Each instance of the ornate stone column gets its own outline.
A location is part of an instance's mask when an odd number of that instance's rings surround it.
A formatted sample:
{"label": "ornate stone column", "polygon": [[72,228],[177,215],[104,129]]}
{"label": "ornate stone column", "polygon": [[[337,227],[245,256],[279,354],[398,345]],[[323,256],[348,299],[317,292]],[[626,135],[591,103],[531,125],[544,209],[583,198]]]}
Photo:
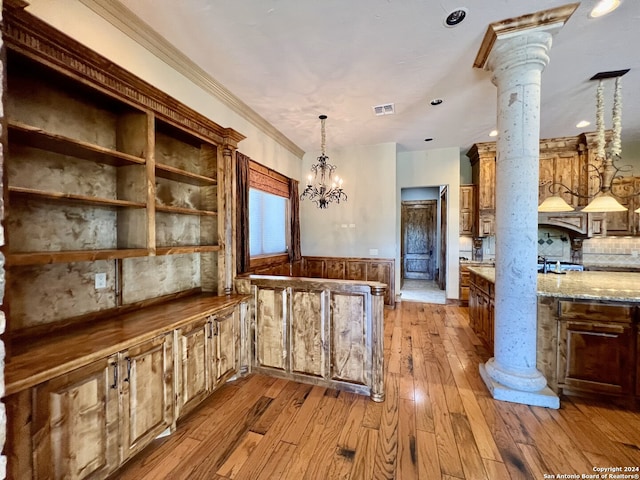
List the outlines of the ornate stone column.
{"label": "ornate stone column", "polygon": [[578,5],[573,5],[496,23],[490,26],[475,64],[492,72],[492,81],[497,87],[497,121],[498,133],[496,167],[496,259],[494,357],[480,367],[481,376],[495,399],[554,408],[559,408],[559,398],[547,386],[546,378],[536,368],[537,313],[537,249],[540,106],[541,74],[548,62],[553,33],[558,31]]}

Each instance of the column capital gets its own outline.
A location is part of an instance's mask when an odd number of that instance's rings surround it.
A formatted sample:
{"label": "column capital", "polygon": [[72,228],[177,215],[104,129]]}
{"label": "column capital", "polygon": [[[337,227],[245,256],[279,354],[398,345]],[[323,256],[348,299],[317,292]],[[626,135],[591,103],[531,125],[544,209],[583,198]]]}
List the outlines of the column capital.
{"label": "column capital", "polygon": [[484,68],[495,72],[494,67],[487,65],[490,57],[497,46],[505,42],[499,41],[519,37],[524,39],[530,36],[534,37],[538,37],[538,33],[545,33],[548,35],[552,35],[559,31],[580,4],[578,3],[571,3],[563,6],[497,22],[490,24],[480,47],[474,63],[474,67],[479,68]]}

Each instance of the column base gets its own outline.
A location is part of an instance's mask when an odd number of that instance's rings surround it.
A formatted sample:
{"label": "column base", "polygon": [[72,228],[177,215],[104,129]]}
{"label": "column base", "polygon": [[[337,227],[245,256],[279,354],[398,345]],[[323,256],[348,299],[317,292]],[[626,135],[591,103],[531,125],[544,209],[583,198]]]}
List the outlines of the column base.
{"label": "column base", "polygon": [[560,401],[558,396],[547,386],[540,390],[531,392],[516,390],[501,384],[492,379],[486,370],[485,365],[481,363],[479,366],[480,374],[491,394],[494,399],[516,403],[558,409],[560,408]]}

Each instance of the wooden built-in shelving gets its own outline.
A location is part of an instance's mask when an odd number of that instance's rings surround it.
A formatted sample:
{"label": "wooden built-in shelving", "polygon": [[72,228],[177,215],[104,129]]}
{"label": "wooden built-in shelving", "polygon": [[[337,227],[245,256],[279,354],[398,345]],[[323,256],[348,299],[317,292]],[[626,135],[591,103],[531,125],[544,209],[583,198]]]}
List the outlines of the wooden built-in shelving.
{"label": "wooden built-in shelving", "polygon": [[216,185],[216,179],[193,173],[167,165],[156,163],[156,177],[158,177],[189,184],[196,186],[201,186]]}
{"label": "wooden built-in shelving", "polygon": [[114,166],[121,166],[139,164],[145,164],[145,159],[114,150],[102,147],[97,145],[49,132],[42,129],[15,121],[9,121],[8,125],[9,137],[10,142],[17,142],[28,146],[61,154]]}
{"label": "wooden built-in shelving", "polygon": [[162,205],[156,205],[155,210],[160,212],[189,215],[208,216],[216,216],[218,212],[212,211],[195,209]]}
{"label": "wooden built-in shelving", "polygon": [[124,200],[92,197],[88,196],[59,192],[52,192],[20,187],[10,186],[9,189],[10,194],[17,196],[21,196],[39,198],[50,200],[70,202],[96,206],[113,207],[145,208],[146,204],[139,202]]}
{"label": "wooden built-in shelving", "polygon": [[199,253],[216,252],[221,250],[221,247],[218,245],[195,245],[191,246],[182,246],[160,247],[156,247],[156,255],[175,255],[184,254]]}
{"label": "wooden built-in shelving", "polygon": [[6,266],[13,266],[42,265],[56,263],[83,262],[89,262],[99,260],[106,260],[130,258],[139,257],[148,255],[148,249],[107,249],[103,250],[87,250],[48,252],[25,252],[8,254],[6,260]]}

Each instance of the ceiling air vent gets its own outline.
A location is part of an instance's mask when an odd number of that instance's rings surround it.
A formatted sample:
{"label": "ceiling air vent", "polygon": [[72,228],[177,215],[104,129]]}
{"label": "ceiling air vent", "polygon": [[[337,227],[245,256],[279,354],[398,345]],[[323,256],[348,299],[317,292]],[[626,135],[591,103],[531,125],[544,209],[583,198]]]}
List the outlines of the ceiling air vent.
{"label": "ceiling air vent", "polygon": [[395,112],[394,103],[389,103],[391,104],[387,104],[375,106],[372,107],[375,115],[377,116],[388,115],[394,114]]}

